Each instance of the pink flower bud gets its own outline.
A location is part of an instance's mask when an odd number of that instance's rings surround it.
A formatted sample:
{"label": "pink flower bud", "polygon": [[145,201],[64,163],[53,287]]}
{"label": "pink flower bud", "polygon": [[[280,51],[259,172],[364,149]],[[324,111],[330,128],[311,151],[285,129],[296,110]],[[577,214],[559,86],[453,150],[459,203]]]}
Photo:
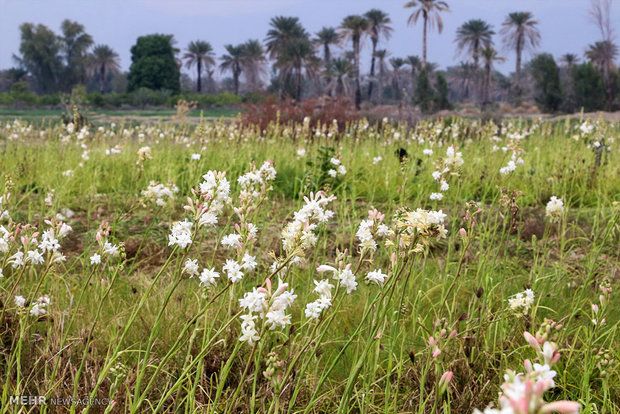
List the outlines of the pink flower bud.
{"label": "pink flower bud", "polygon": [[532,347],[538,351],[541,351],[540,345],[539,344],[535,338],[528,332],[527,331],[523,333],[525,338]]}
{"label": "pink flower bud", "polygon": [[464,228],[460,228],[459,232],[462,237],[466,237],[467,235],[467,233],[465,229]]}
{"label": "pink flower bud", "polygon": [[457,335],[457,331],[458,330],[454,329],[450,332],[449,337],[450,339],[455,337]]}
{"label": "pink flower bud", "polygon": [[432,355],[432,358],[436,358],[441,354],[441,350],[438,348],[436,348]]}
{"label": "pink flower bud", "polygon": [[592,304],[592,309],[595,314],[598,313],[599,309],[598,305],[594,304]]}
{"label": "pink flower bud", "polygon": [[556,412],[563,414],[578,413],[580,409],[581,405],[577,402],[562,400],[564,401],[558,401],[549,403],[544,405],[541,409],[541,414]]}
{"label": "pink flower bud", "polygon": [[435,340],[433,336],[430,336],[428,341],[430,346],[432,347],[436,346],[436,344]]}

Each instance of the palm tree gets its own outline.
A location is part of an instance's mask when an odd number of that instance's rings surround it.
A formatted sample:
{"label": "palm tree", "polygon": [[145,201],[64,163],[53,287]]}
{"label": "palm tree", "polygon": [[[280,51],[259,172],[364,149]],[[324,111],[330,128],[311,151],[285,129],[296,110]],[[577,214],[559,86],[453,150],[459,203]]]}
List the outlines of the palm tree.
{"label": "palm tree", "polygon": [[333,45],[338,45],[340,41],[340,37],[338,33],[335,28],[331,27],[323,27],[320,31],[316,33],[315,44],[323,48],[323,56],[325,67],[328,68],[330,67],[331,59],[331,52],[330,47]]}
{"label": "palm tree", "polygon": [[239,79],[244,67],[244,49],[243,45],[238,45],[234,46],[229,44],[224,46],[228,53],[223,55],[221,58],[220,71],[223,72],[228,71],[232,71],[234,92],[237,96],[239,93]]}
{"label": "palm tree", "polygon": [[[325,73],[325,84],[328,85],[331,83],[331,79],[330,75],[331,71],[331,51],[330,47],[333,45],[338,45],[340,41],[340,37],[338,33],[335,28],[331,27],[323,27],[320,31],[316,33],[316,37],[314,41],[317,46],[322,47],[323,51],[323,57]],[[327,88],[329,94],[331,94],[331,89]]]}
{"label": "palm tree", "polygon": [[340,29],[344,37],[352,41],[354,56],[355,97],[355,106],[358,111],[361,107],[361,94],[359,69],[360,53],[360,48],[363,35],[367,33],[370,26],[370,22],[362,16],[358,15],[350,15],[343,19]]}
{"label": "palm tree", "polygon": [[522,54],[524,49],[533,49],[539,45],[541,37],[537,27],[538,23],[534,18],[532,12],[513,12],[508,15],[502,25],[501,33],[503,37],[503,42],[505,46],[516,51],[516,78],[519,82],[521,73],[521,64]]}
{"label": "palm tree", "polygon": [[183,59],[186,60],[186,66],[188,69],[195,65],[197,68],[197,92],[201,93],[201,76],[203,69],[207,69],[210,66],[215,64],[213,49],[209,42],[198,40],[190,42],[187,48],[187,52],[183,55]]}
{"label": "palm tree", "polygon": [[449,75],[461,99],[466,99],[470,96],[470,91],[474,88],[477,70],[473,63],[465,62],[461,62],[460,65],[454,68],[450,68]]}
{"label": "palm tree", "polygon": [[372,44],[372,53],[370,73],[370,79],[368,87],[368,98],[371,99],[374,81],[376,56],[375,55],[377,45],[381,37],[389,39],[393,30],[394,29],[390,26],[391,20],[387,13],[377,9],[370,9],[364,16],[369,22],[369,33]]}
{"label": "palm tree", "polygon": [[611,76],[612,72],[615,71],[616,67],[614,62],[618,55],[618,46],[609,40],[595,42],[592,46],[591,44],[585,53],[586,57],[591,60],[592,64],[601,72],[603,80],[604,87],[608,102],[608,108],[612,103],[614,98],[613,87]]}
{"label": "palm tree", "polygon": [[253,91],[257,89],[260,83],[261,76],[264,71],[266,61],[264,48],[258,40],[249,40],[243,44],[242,50],[243,69],[249,88]]}
{"label": "palm tree", "polygon": [[281,52],[278,60],[278,64],[284,77],[294,76],[294,91],[296,100],[301,100],[301,91],[302,71],[304,70],[309,77],[314,77],[319,64],[319,59],[315,56],[314,48],[310,40],[306,38],[299,38],[291,41],[287,45]]}
{"label": "palm tree", "polygon": [[482,98],[482,105],[484,106],[489,103],[489,95],[493,65],[496,61],[497,62],[505,61],[505,58],[499,55],[497,51],[491,46],[488,46],[483,49],[481,54],[484,62],[484,76]]}
{"label": "palm tree", "polygon": [[389,55],[386,49],[380,49],[375,52],[375,55],[378,60],[378,80],[379,98],[379,102],[382,103],[383,101],[383,91],[385,75],[387,71],[385,60]]}
{"label": "palm tree", "polygon": [[336,96],[340,97],[350,95],[350,78],[353,73],[353,66],[350,61],[344,58],[336,58],[331,63],[330,72],[333,79],[327,86],[328,90],[334,90]]}
{"label": "palm tree", "polygon": [[389,63],[392,67],[392,99],[400,99],[400,82],[401,74],[400,70],[405,64],[404,59],[397,57],[390,59]]}
{"label": "palm tree", "polygon": [[308,34],[301,24],[298,17],[294,17],[276,16],[271,19],[270,23],[271,29],[267,32],[266,41],[267,51],[271,59],[276,59],[289,42],[295,39],[302,38],[309,38]]}
{"label": "palm tree", "polygon": [[438,33],[441,33],[443,29],[443,22],[441,18],[440,13],[445,11],[450,12],[449,6],[446,1],[440,0],[413,0],[406,3],[404,7],[407,8],[417,8],[410,16],[408,20],[408,25],[416,24],[419,18],[422,17],[424,22],[423,25],[423,44],[422,67],[425,68],[427,61],[427,32],[429,28],[432,29],[437,26]]}
{"label": "palm tree", "polygon": [[107,45],[100,44],[94,47],[89,59],[89,63],[92,73],[98,74],[100,91],[102,94],[104,91],[105,81],[108,73],[116,73],[120,72],[119,57],[117,53]]}
{"label": "palm tree", "polygon": [[423,68],[419,57],[417,56],[408,56],[405,61],[406,64],[410,66],[411,71],[412,91],[415,89],[416,83],[416,79],[417,75]]}
{"label": "palm tree", "polygon": [[492,45],[493,44],[492,37],[495,33],[489,24],[479,19],[472,19],[462,24],[457,30],[457,35],[455,41],[459,50],[466,53],[472,57],[476,67],[478,67],[479,59],[481,50]]}
{"label": "palm tree", "polygon": [[569,53],[567,53],[563,55],[560,59],[566,66],[570,70],[575,64],[579,63],[579,57],[575,54]]}

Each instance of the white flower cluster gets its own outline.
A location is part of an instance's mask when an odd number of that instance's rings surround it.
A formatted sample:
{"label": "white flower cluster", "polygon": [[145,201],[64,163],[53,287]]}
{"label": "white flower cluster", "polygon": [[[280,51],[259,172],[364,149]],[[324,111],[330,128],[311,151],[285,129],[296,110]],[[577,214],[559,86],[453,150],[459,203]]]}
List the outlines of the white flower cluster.
{"label": "white flower cluster", "polygon": [[332,290],[334,286],[326,279],[318,281],[314,280],[315,287],[313,292],[318,294],[319,298],[316,300],[307,304],[305,310],[305,317],[312,319],[318,319],[323,311],[327,309],[332,306]]}
{"label": "white flower cluster", "polygon": [[389,227],[383,223],[385,215],[381,214],[378,210],[374,209],[369,211],[369,219],[361,221],[356,234],[357,239],[360,241],[360,248],[362,252],[369,251],[375,251],[377,247],[377,243],[374,238],[383,238],[389,234]]}
{"label": "white flower cluster", "polygon": [[228,181],[225,177],[225,172],[218,172],[213,170],[202,176],[204,181],[199,185],[198,190],[204,201],[204,203],[198,212],[198,227],[211,226],[217,223],[218,216],[222,213],[224,206],[231,201],[230,195],[230,185]]}
{"label": "white flower cluster", "polygon": [[[451,170],[459,169],[464,163],[461,152],[457,152],[457,147],[451,146],[446,149],[446,156],[443,160],[442,165],[432,173],[433,179],[439,183],[439,192],[433,192],[429,197],[431,200],[438,201],[443,199],[445,192],[449,190],[450,187],[446,179]],[[429,155],[433,154],[431,149],[430,151]]]}
{"label": "white flower cluster", "polygon": [[259,170],[254,168],[252,170],[239,177],[237,181],[241,188],[241,197],[247,196],[258,197],[260,193],[260,188],[276,178],[277,173],[271,161],[265,161]]}
{"label": "white flower cluster", "polygon": [[253,345],[261,338],[255,322],[258,319],[263,322],[265,328],[272,330],[278,328],[284,328],[291,323],[291,316],[285,312],[292,304],[297,297],[294,293],[294,289],[288,290],[288,284],[279,280],[278,288],[272,293],[271,283],[269,279],[266,280],[266,287],[255,288],[250,292],[246,292],[243,298],[239,299],[239,303],[242,309],[249,311],[242,318],[240,341]]}
{"label": "white flower cluster", "polygon": [[546,206],[546,217],[548,217],[551,222],[559,222],[564,214],[564,207],[563,200],[556,197],[557,196],[552,196]]}
{"label": "white flower cluster", "polygon": [[99,245],[99,250],[94,254],[90,257],[90,261],[91,265],[98,265],[102,263],[102,256],[111,259],[116,257],[120,254],[119,246],[112,243],[108,241],[108,237],[110,233],[110,227],[108,223],[104,221],[101,224],[97,233],[95,237]]}
{"label": "white flower cluster", "polygon": [[429,244],[432,237],[438,239],[445,238],[447,234],[444,224],[446,216],[441,210],[437,211],[420,209],[410,210],[404,208],[397,211],[394,218],[395,228],[398,232],[400,248],[411,248],[415,253],[420,253],[424,250],[424,246]]}
{"label": "white flower cluster", "polygon": [[9,195],[7,194],[5,195],[0,195],[0,222],[7,220],[10,218],[9,212],[7,208],[8,201]]}
{"label": "white flower cluster", "polygon": [[145,191],[144,189],[141,193],[144,198],[147,202],[154,202],[158,206],[164,206],[167,201],[173,201],[175,197],[174,195],[179,191],[178,187],[172,183],[165,185],[161,183],[154,181],[150,181],[149,185]]}
{"label": "white flower cluster", "polygon": [[527,314],[534,302],[534,294],[531,289],[527,289],[524,291],[516,294],[509,298],[508,301],[510,309],[514,311],[518,314],[523,315]]}
{"label": "white flower cluster", "polygon": [[524,160],[517,154],[522,151],[519,149],[514,149],[512,153],[511,158],[508,162],[506,166],[502,167],[501,167],[499,171],[501,175],[505,175],[509,174],[514,171],[515,171],[518,165],[524,165]]}
{"label": "white flower cluster", "polygon": [[[45,295],[38,298],[36,302],[30,304],[29,309],[29,314],[34,317],[37,318],[46,314],[47,313],[46,309],[50,303],[49,295]],[[20,308],[26,308],[26,299],[22,296],[15,296],[14,301],[15,305]]]}
{"label": "white flower cluster", "polygon": [[[65,261],[66,257],[59,251],[60,247],[60,240],[73,230],[70,226],[62,222],[54,220],[46,220],[45,223],[51,226],[47,230],[42,233],[40,243],[35,237],[29,238],[22,235],[22,241],[26,248],[25,252],[19,251],[8,258],[7,263],[11,265],[14,269],[20,268],[27,264],[40,265],[48,261],[48,263],[59,263]],[[4,227],[0,226],[0,252],[7,252],[11,249],[9,242],[11,238],[9,233]]]}
{"label": "white flower cluster", "polygon": [[182,249],[184,249],[192,243],[192,239],[193,223],[186,219],[181,222],[177,222],[172,226],[171,233],[169,236],[169,246],[175,245]]}
{"label": "white flower cluster", "polygon": [[314,232],[318,225],[326,222],[335,215],[333,211],[326,209],[327,204],[334,200],[336,196],[327,196],[322,190],[315,194],[311,193],[308,197],[304,197],[305,205],[294,214],[293,221],[287,224],[283,230],[281,235],[284,250],[289,254],[296,256],[300,262],[304,257],[304,251],[314,246],[317,240],[317,236]]}
{"label": "white flower cluster", "polygon": [[322,265],[317,268],[318,273],[328,272],[332,272],[333,278],[338,281],[340,285],[346,289],[347,294],[350,294],[351,292],[356,290],[358,284],[355,278],[354,274],[351,270],[352,265],[350,264],[345,266],[338,269],[328,265]]}
{"label": "white flower cluster", "polygon": [[346,175],[347,171],[345,167],[342,163],[340,158],[333,157],[330,159],[330,163],[335,167],[328,171],[328,173],[331,177],[335,178],[340,175],[341,176]]}

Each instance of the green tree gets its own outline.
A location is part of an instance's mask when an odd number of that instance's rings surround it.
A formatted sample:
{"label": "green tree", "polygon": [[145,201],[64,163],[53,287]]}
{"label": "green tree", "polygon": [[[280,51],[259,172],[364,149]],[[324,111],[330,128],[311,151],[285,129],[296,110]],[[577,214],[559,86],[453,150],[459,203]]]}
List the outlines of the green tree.
{"label": "green tree", "polygon": [[360,75],[359,70],[361,41],[363,36],[367,34],[370,27],[370,22],[362,16],[356,15],[351,15],[344,18],[341,24],[340,29],[343,36],[347,39],[351,40],[353,48],[354,58],[355,97],[355,107],[358,111],[361,106],[361,98]]}
{"label": "green tree", "polygon": [[46,26],[41,24],[35,25],[31,23],[23,23],[20,27],[21,39],[19,51],[21,55],[15,57],[19,64],[27,70],[32,76],[35,82],[37,92],[42,93],[52,93],[58,90],[59,81],[62,75],[63,69],[62,59],[60,55],[62,45],[57,36]]}
{"label": "green tree", "polygon": [[[334,27],[323,27],[320,31],[316,33],[315,44],[323,49],[323,60],[325,76],[325,84],[328,85],[331,83],[331,79],[330,74],[332,73],[331,56],[331,45],[339,45],[340,41],[340,36]],[[328,93],[331,94],[331,88],[327,87]]]}
{"label": "green tree", "polygon": [[414,95],[414,103],[419,106],[420,110],[424,113],[429,113],[434,110],[435,92],[432,87],[428,74],[427,69],[422,69],[419,74],[417,78],[417,82],[416,89]]}
{"label": "green tree", "polygon": [[578,107],[583,109],[588,112],[603,109],[605,100],[605,94],[602,75],[590,62],[579,65],[574,65],[572,71],[572,76],[574,83],[575,98]]}
{"label": "green tree", "polygon": [[173,47],[173,35],[154,34],[139,37],[136,43],[131,49],[131,55],[132,62],[128,77],[128,89],[130,92],[138,89],[142,87],[154,90],[160,90],[165,89],[177,94],[180,89],[180,71],[175,58],[175,50]]}
{"label": "green tree", "polygon": [[562,102],[562,93],[560,83],[559,69],[552,55],[547,53],[543,53],[537,55],[530,63],[530,71],[535,83],[535,100],[539,108],[544,112],[554,112],[558,110]]}
{"label": "green tree", "polygon": [[203,70],[207,70],[211,66],[215,64],[213,48],[209,42],[200,40],[195,41],[191,41],[188,46],[186,52],[183,56],[183,58],[186,62],[186,66],[188,69],[196,65],[197,73],[197,83],[196,90],[199,94],[202,90],[201,79]]}
{"label": "green tree", "polygon": [[370,78],[368,88],[368,98],[371,99],[375,76],[376,52],[380,38],[389,39],[393,30],[394,29],[390,26],[391,20],[388,14],[378,9],[370,9],[364,16],[368,21],[370,26],[369,29],[369,34],[372,44],[372,49],[370,73]]}
{"label": "green tree", "polygon": [[497,51],[490,45],[482,50],[481,54],[483,59],[484,65],[484,73],[482,93],[482,105],[485,106],[489,103],[489,96],[491,85],[493,66],[494,62],[501,62],[505,61],[505,58],[499,55]]}
{"label": "green tree", "polygon": [[286,47],[281,52],[278,61],[278,65],[283,76],[287,79],[293,79],[293,96],[296,100],[300,100],[302,95],[302,80],[304,71],[309,77],[313,78],[319,66],[319,59],[316,57],[314,48],[311,41],[307,38],[298,38],[288,43]]}
{"label": "green tree", "polygon": [[350,95],[350,84],[349,80],[353,72],[353,68],[351,62],[343,58],[337,58],[332,61],[330,72],[333,79],[327,86],[330,91],[334,90],[336,96],[339,97]]}
{"label": "green tree", "polygon": [[404,7],[407,8],[416,8],[409,17],[407,25],[416,24],[421,16],[423,20],[423,43],[422,66],[426,68],[427,58],[427,31],[436,27],[439,34],[441,34],[443,27],[443,22],[440,15],[441,12],[448,12],[450,11],[448,3],[442,0],[413,0],[406,3]]}
{"label": "green tree", "polygon": [[[278,72],[277,81],[279,93],[281,97],[286,93],[292,95],[296,95],[295,81],[292,77],[291,71],[284,75],[283,70],[283,66],[290,67],[290,63],[285,59],[292,56],[290,45],[298,40],[309,41],[310,37],[308,33],[302,25],[297,17],[275,16],[269,23],[270,27],[265,40],[267,51],[270,58],[276,60],[275,68]],[[289,54],[286,56],[281,56],[285,53]]]}
{"label": "green tree", "polygon": [[435,100],[434,104],[435,108],[439,110],[443,110],[452,109],[453,106],[449,100],[449,86],[446,77],[443,72],[438,72],[436,75],[436,87]]}
{"label": "green tree", "polygon": [[612,109],[615,93],[614,75],[616,68],[615,61],[618,56],[618,46],[610,40],[609,40],[595,42],[592,46],[591,44],[585,54],[586,56],[597,69],[601,72],[606,98],[606,105],[608,110]]}
{"label": "green tree", "polygon": [[391,96],[392,99],[397,100],[401,98],[401,90],[400,86],[401,80],[401,69],[405,64],[405,60],[399,57],[391,58],[389,62],[392,67],[392,72],[391,87],[392,91]]}
{"label": "green tree", "polygon": [[248,40],[243,45],[242,56],[244,76],[245,76],[248,86],[251,91],[254,91],[260,87],[261,80],[261,76],[264,71],[266,60],[265,55],[265,51],[262,44],[257,40]]}
{"label": "green tree", "polygon": [[105,84],[106,78],[109,73],[113,73],[115,74],[120,72],[119,58],[117,53],[107,45],[98,45],[94,47],[89,59],[89,65],[91,72],[99,78],[99,88],[101,93],[104,93],[105,89]]}
{"label": "green tree", "polygon": [[64,19],[61,25],[61,35],[59,39],[65,62],[64,76],[62,78],[63,89],[69,91],[77,84],[84,84],[86,80],[86,73],[88,66],[88,50],[94,43],[91,35],[86,32],[84,26],[80,23]]}

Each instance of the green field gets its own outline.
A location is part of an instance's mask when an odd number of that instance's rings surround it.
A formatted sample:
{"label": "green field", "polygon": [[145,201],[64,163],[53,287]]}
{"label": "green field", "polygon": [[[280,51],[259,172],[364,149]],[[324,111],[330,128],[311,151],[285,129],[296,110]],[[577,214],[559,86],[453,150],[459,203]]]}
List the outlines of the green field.
{"label": "green field", "polygon": [[[264,132],[223,121],[183,124],[96,125],[87,130],[58,124],[30,125],[27,120],[58,117],[54,112],[4,112],[0,117],[22,117],[22,122],[0,122],[2,180],[0,184],[0,368],[2,412],[20,412],[21,407],[10,403],[10,395],[107,398],[115,404],[85,409],[97,412],[469,413],[492,404],[510,406],[508,389],[525,396],[526,383],[538,390],[527,395],[529,405],[542,414],[546,402],[574,401],[587,413],[614,413],[620,411],[619,344],[620,210],[619,125],[602,122],[506,121],[503,125],[460,119],[430,121],[411,126],[387,121],[375,126],[363,121],[345,125],[271,125]],[[172,111],[138,111],[140,117],[171,117]],[[124,111],[96,111],[108,117],[134,115]],[[41,412],[61,412],[58,407],[40,406]],[[525,374],[518,377],[503,374],[510,370]],[[232,111],[203,116],[233,116]]]}

